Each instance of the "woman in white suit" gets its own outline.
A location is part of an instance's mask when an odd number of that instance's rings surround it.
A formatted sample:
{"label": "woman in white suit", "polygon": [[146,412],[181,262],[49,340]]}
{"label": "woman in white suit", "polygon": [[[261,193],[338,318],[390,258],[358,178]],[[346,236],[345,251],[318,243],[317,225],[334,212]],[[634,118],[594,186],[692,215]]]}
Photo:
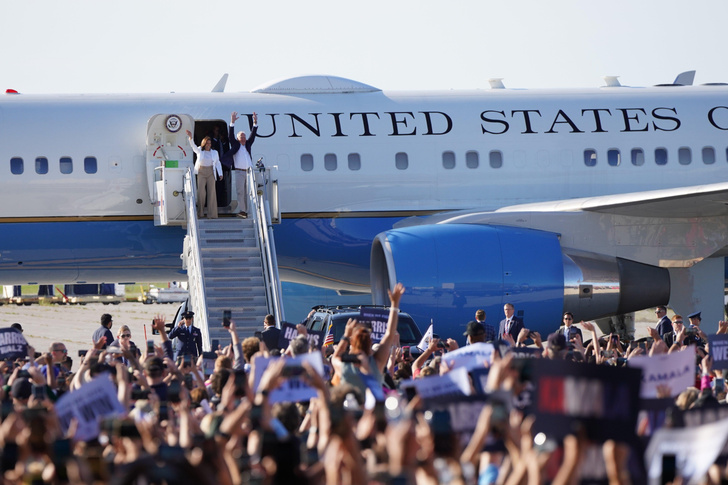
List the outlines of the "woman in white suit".
{"label": "woman in white suit", "polygon": [[215,183],[216,178],[222,181],[222,168],[217,151],[211,149],[212,141],[210,137],[206,136],[202,141],[199,147],[195,145],[191,132],[187,130],[189,144],[197,155],[194,171],[197,176],[197,202],[198,218],[203,218],[203,212],[205,204],[205,200],[207,197],[208,215],[209,218],[214,219],[218,217],[218,213]]}

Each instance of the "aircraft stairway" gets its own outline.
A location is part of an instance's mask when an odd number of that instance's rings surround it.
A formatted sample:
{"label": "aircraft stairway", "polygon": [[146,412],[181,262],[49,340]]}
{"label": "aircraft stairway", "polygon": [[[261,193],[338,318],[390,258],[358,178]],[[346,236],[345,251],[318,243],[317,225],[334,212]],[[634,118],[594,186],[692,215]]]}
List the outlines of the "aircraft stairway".
{"label": "aircraft stairway", "polygon": [[195,190],[190,170],[185,176],[185,195],[187,207],[188,234],[185,239],[183,259],[187,271],[190,290],[190,306],[195,312],[195,323],[202,331],[204,348],[209,350],[212,340],[218,340],[223,346],[230,342],[229,332],[222,326],[223,311],[229,310],[241,340],[262,329],[265,314],[273,314],[278,322],[284,320],[272,224],[280,222],[277,198],[277,167],[266,168],[259,162],[259,168],[248,171],[248,200],[249,218],[223,217],[216,219],[197,219],[195,208]]}
{"label": "aircraft stairway", "polygon": [[230,340],[229,332],[222,327],[223,311],[230,310],[238,335],[242,339],[262,329],[265,314],[273,314],[279,324],[284,318],[273,232],[273,224],[280,223],[280,210],[278,200],[277,166],[265,167],[260,159],[254,168],[246,172],[234,171],[235,176],[247,176],[248,219],[223,216],[217,219],[198,219],[196,208],[196,187],[193,174],[194,160],[182,128],[195,126],[191,116],[182,114],[169,115],[159,114],[149,119],[147,131],[147,168],[150,194],[154,208],[155,226],[187,226],[182,257],[183,268],[187,270],[189,293],[188,308],[195,312],[195,324],[202,332],[204,349],[209,351],[213,338],[225,346]]}

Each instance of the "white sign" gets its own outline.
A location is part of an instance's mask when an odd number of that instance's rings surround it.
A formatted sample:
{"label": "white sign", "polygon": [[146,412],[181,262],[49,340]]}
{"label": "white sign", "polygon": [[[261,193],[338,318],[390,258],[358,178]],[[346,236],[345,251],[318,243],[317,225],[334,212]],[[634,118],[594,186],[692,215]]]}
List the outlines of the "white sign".
{"label": "white sign", "polygon": [[481,342],[464,346],[454,351],[446,353],[442,357],[442,361],[446,362],[450,369],[463,367],[469,371],[475,369],[484,367],[486,362],[491,363],[494,350],[494,346],[490,343],[484,343]]}
{"label": "white sign", "polygon": [[117,415],[123,413],[125,409],[118,400],[116,387],[110,379],[108,374],[104,373],[74,391],[65,394],[56,402],[55,406],[63,432],[66,433],[73,418],[78,419],[78,428],[74,439],[81,441],[86,441],[97,437],[99,433],[99,419],[104,417]]}
{"label": "white sign", "polygon": [[659,484],[662,471],[662,455],[675,455],[676,470],[680,476],[689,479],[688,484],[698,484],[722,451],[728,435],[728,419],[719,421],[696,427],[676,428],[661,428],[653,434],[645,454],[645,463],[648,468],[649,484]]}
{"label": "white sign", "polygon": [[[299,376],[289,376],[281,385],[269,394],[269,403],[284,402],[297,402],[306,401],[318,395],[316,389],[311,387]],[[320,352],[314,352],[292,357],[280,357],[285,359],[286,362],[285,367],[293,367],[300,366],[304,362],[308,362],[319,375],[323,377],[324,373],[323,360]],[[258,357],[254,360],[255,366],[254,389],[257,393],[261,378],[267,367],[281,358],[272,358]]]}
{"label": "white sign", "polygon": [[471,395],[471,387],[467,369],[462,367],[453,370],[441,376],[432,376],[414,380],[414,387],[416,388],[418,395],[425,399],[431,399],[445,396],[460,395]]}
{"label": "white sign", "polygon": [[670,388],[672,397],[677,396],[688,387],[694,386],[696,367],[694,346],[688,346],[685,350],[677,352],[652,356],[636,356],[628,359],[628,366],[642,368],[642,380],[640,394],[640,398],[652,399],[657,397],[657,385],[665,385]]}

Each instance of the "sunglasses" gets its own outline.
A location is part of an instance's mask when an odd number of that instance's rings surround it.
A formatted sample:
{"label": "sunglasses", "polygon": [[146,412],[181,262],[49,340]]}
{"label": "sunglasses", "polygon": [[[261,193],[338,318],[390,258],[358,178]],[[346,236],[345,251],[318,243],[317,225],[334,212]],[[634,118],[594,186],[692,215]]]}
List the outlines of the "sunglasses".
{"label": "sunglasses", "polygon": [[131,334],[122,334],[121,337],[124,338],[130,338],[131,336]]}
{"label": "sunglasses", "polygon": [[573,320],[573,318],[571,317],[564,317],[564,320]]}
{"label": "sunglasses", "polygon": [[58,352],[67,353],[67,349],[54,349],[54,352]]}

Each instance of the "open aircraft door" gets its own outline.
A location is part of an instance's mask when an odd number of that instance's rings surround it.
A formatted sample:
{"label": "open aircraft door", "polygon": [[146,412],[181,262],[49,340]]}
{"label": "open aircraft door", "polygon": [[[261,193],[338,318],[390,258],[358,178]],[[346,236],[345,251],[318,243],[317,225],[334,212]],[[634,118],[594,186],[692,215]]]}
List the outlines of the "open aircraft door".
{"label": "open aircraft door", "polygon": [[184,189],[184,176],[186,171],[194,166],[193,157],[193,152],[187,140],[186,129],[194,133],[194,120],[191,116],[184,114],[157,114],[150,118],[147,125],[146,154],[147,166],[147,180],[150,198],[154,207],[154,215],[155,225],[186,225],[185,202],[183,197]]}

